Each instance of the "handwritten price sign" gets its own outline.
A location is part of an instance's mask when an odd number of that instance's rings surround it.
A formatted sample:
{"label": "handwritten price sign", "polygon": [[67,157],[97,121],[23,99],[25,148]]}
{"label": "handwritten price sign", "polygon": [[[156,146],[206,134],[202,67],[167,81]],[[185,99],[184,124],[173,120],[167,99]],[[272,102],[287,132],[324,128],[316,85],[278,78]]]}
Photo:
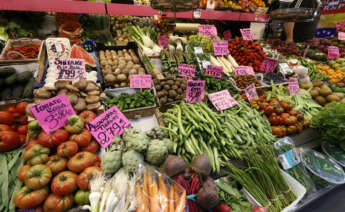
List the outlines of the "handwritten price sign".
{"label": "handwritten price sign", "polygon": [[258,95],[256,91],[256,88],[254,83],[252,83],[252,84],[248,86],[245,90],[245,93],[249,101],[250,103],[251,101],[251,100],[258,97]]}
{"label": "handwritten price sign", "polygon": [[234,68],[236,69],[234,70],[236,75],[251,75],[255,76],[255,74],[253,68],[250,66],[239,66]]}
{"label": "handwritten price sign", "polygon": [[214,77],[215,78],[222,78],[222,74],[223,68],[222,66],[208,65],[206,69],[206,72],[205,73]]}
{"label": "handwritten price sign", "polygon": [[203,51],[202,47],[194,47],[194,53],[197,54],[203,54]]}
{"label": "handwritten price sign", "polygon": [[179,64],[178,67],[178,72],[180,77],[192,78],[196,77],[195,76],[196,67],[193,65],[183,64]]}
{"label": "handwritten price sign", "polygon": [[232,35],[230,30],[227,30],[223,32],[223,36],[225,40],[228,40],[232,38]]}
{"label": "handwritten price sign", "polygon": [[216,56],[229,55],[229,51],[228,42],[225,40],[214,40],[213,43],[214,51],[214,55]]}
{"label": "handwritten price sign", "polygon": [[221,91],[209,94],[208,93],[208,97],[214,106],[218,111],[221,111],[229,108],[234,106],[238,104],[238,103],[230,94],[228,90],[223,90]]}
{"label": "handwritten price sign", "polygon": [[66,94],[62,94],[57,96],[41,102],[30,107],[30,109],[33,114],[38,121],[45,132],[49,133],[54,131],[66,125],[66,122],[69,116],[74,115],[75,113],[72,106],[67,98]]}
{"label": "handwritten price sign", "polygon": [[336,59],[340,57],[339,48],[335,46],[328,46],[328,59]]}
{"label": "handwritten price sign", "polygon": [[203,80],[188,80],[187,83],[186,93],[186,97],[187,103],[195,103],[203,100],[204,98],[205,81]]}
{"label": "handwritten price sign", "polygon": [[338,40],[345,40],[345,32],[338,32]]}
{"label": "handwritten price sign", "polygon": [[99,143],[103,148],[105,148],[109,145],[116,134],[121,135],[124,131],[124,129],[130,127],[131,125],[127,118],[122,114],[116,106],[113,106],[102,114],[89,123],[87,125],[88,130],[90,131],[93,136]]}
{"label": "handwritten price sign", "polygon": [[288,82],[288,86],[290,95],[293,96],[297,93],[301,93],[298,82],[298,79],[296,78],[290,78]]}
{"label": "handwritten price sign", "polygon": [[269,58],[265,58],[262,64],[261,69],[262,71],[269,72],[274,72],[274,70],[275,70],[278,63],[278,60],[276,59]]}
{"label": "handwritten price sign", "polygon": [[253,36],[251,31],[250,28],[243,28],[245,29],[240,29],[242,36],[244,40],[253,40]]}
{"label": "handwritten price sign", "polygon": [[54,63],[55,68],[57,72],[57,80],[77,80],[86,79],[85,63],[83,59],[69,59],[59,58],[55,58]]}
{"label": "handwritten price sign", "polygon": [[216,37],[217,35],[217,30],[215,26],[213,25],[199,25],[198,29],[200,34],[202,34],[208,37]]}
{"label": "handwritten price sign", "polygon": [[139,75],[130,75],[130,88],[151,88],[152,82],[152,76],[150,75],[141,74]]}
{"label": "handwritten price sign", "polygon": [[163,47],[164,47],[168,46],[170,42],[167,35],[165,34],[161,36],[160,36],[158,40],[158,44]]}

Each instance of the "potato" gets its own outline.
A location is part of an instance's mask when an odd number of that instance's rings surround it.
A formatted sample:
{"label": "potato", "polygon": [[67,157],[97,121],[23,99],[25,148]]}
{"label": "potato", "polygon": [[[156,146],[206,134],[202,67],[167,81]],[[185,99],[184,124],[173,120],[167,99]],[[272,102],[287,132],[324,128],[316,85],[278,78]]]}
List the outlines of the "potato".
{"label": "potato", "polygon": [[173,100],[175,99],[170,98],[167,99],[168,103],[175,101]]}
{"label": "potato", "polygon": [[159,91],[157,94],[157,95],[159,98],[165,96],[165,93],[163,91]]}
{"label": "potato", "polygon": [[177,92],[174,90],[169,90],[169,97],[174,98],[177,96]]}
{"label": "potato", "polygon": [[145,74],[145,69],[142,67],[141,66],[138,70],[138,74]]}
{"label": "potato", "polygon": [[159,99],[160,104],[162,104],[162,105],[166,103],[167,103],[167,97],[166,96]]}
{"label": "potato", "polygon": [[120,85],[120,87],[124,87],[128,85],[127,82],[121,82]]}
{"label": "potato", "polygon": [[170,88],[171,87],[167,84],[166,84],[163,86],[165,90],[169,90]]}
{"label": "potato", "polygon": [[115,82],[117,78],[116,77],[115,75],[111,74],[107,74],[104,78],[104,79],[107,83],[111,83]]}
{"label": "potato", "polygon": [[133,68],[129,71],[129,73],[127,74],[132,75],[138,74],[137,70]]}
{"label": "potato", "polygon": [[173,85],[172,84],[171,89],[176,90],[178,89],[178,86],[177,85]]}
{"label": "potato", "polygon": [[132,55],[132,60],[135,64],[139,64],[139,60],[138,57]]}
{"label": "potato", "polygon": [[155,89],[158,91],[160,91],[162,89],[161,85],[155,85]]}
{"label": "potato", "polygon": [[120,74],[118,75],[117,76],[117,80],[121,82],[122,81],[126,81],[127,80],[127,76],[124,74]]}

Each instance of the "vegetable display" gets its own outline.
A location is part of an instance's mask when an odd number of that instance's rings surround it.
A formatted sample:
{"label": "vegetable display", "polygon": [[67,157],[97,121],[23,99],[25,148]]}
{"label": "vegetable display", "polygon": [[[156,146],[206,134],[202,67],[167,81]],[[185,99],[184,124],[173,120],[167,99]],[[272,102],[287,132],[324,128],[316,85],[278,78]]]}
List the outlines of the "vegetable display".
{"label": "vegetable display", "polygon": [[343,93],[339,92],[333,92],[331,88],[326,84],[323,82],[319,80],[315,80],[313,83],[313,87],[310,91],[310,94],[313,98],[317,102],[321,105],[324,106],[329,103],[332,102],[336,102],[340,101],[345,102],[344,97],[345,97]]}
{"label": "vegetable display", "polygon": [[162,80],[155,79],[154,82],[153,80],[157,94],[157,95],[159,102],[160,105],[164,105],[168,103],[173,103],[173,102],[182,100],[185,96],[185,92],[187,84],[187,80],[183,78],[178,78],[170,76],[169,76]]}
{"label": "vegetable display", "polygon": [[231,82],[224,79],[215,78],[211,76],[205,74],[200,78],[203,80],[205,80],[205,91],[208,93],[212,93],[223,90],[229,90],[230,93],[233,94],[237,93],[238,91]]}
{"label": "vegetable display", "polygon": [[124,111],[126,110],[144,107],[154,106],[155,102],[155,98],[151,91],[149,90],[145,90],[142,92],[138,92],[134,94],[131,94],[123,93],[118,96],[116,96],[110,92],[106,92],[106,96],[109,97],[105,99],[104,102],[106,104],[107,108],[110,108],[115,105],[119,108],[120,111]]}

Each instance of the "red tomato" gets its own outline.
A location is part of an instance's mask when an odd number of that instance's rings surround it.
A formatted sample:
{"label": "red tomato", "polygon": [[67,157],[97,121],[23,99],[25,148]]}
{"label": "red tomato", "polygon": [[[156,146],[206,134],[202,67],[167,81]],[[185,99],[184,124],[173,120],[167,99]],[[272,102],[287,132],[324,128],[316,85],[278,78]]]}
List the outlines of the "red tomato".
{"label": "red tomato", "polygon": [[22,126],[18,126],[16,131],[20,134],[26,135],[28,131],[28,129],[27,125],[20,125]]}
{"label": "red tomato", "polygon": [[253,207],[253,212],[267,212],[268,211],[267,208],[266,208],[262,206],[258,206],[254,208]]}
{"label": "red tomato", "polygon": [[17,112],[15,107],[13,106],[9,106],[7,110],[8,112],[13,113]]}
{"label": "red tomato", "polygon": [[72,195],[61,196],[56,194],[50,194],[44,203],[44,211],[47,212],[62,212],[66,211],[71,208],[74,202],[74,196]]}
{"label": "red tomato", "polygon": [[99,145],[97,141],[93,140],[89,143],[89,145],[85,147],[83,147],[82,146],[81,151],[85,151],[89,152],[94,153],[98,152],[100,146]]}
{"label": "red tomato", "polygon": [[57,154],[62,157],[71,157],[77,153],[78,151],[78,144],[76,142],[72,141],[68,141],[59,145],[57,149]]}
{"label": "red tomato", "polygon": [[22,114],[25,114],[26,110],[25,112],[26,106],[30,103],[26,102],[21,102],[17,104],[16,107],[16,111]]}
{"label": "red tomato", "polygon": [[74,173],[70,171],[62,171],[64,172],[60,172],[57,176],[54,177],[51,185],[51,189],[53,193],[61,195],[65,195],[69,194],[73,192],[77,189],[76,182],[77,175]]}
{"label": "red tomato", "polygon": [[50,168],[54,175],[55,175],[63,171],[67,168],[67,159],[61,157],[57,155],[52,155],[54,156],[50,156],[48,162],[45,164]]}
{"label": "red tomato", "polygon": [[13,200],[15,205],[21,209],[27,209],[34,208],[38,206],[47,198],[49,191],[48,187],[45,187],[38,190],[34,190],[34,191],[30,189],[26,186],[24,186],[16,193]]}
{"label": "red tomato", "polygon": [[8,125],[4,124],[0,124],[0,132],[3,131],[13,131],[13,129]]}
{"label": "red tomato", "polygon": [[21,115],[17,117],[15,117],[15,123],[16,123],[21,125],[28,124],[27,116],[25,115]]}
{"label": "red tomato", "polygon": [[58,145],[64,142],[69,138],[69,134],[66,130],[60,129],[56,130],[55,132],[51,133],[53,136],[54,141],[55,145]]}
{"label": "red tomato", "polygon": [[87,110],[88,111],[84,111],[78,115],[81,117],[82,121],[83,119],[84,124],[88,124],[90,122],[94,119],[96,118],[96,114],[94,112]]}
{"label": "red tomato", "polygon": [[[18,134],[18,133],[11,131],[1,131],[0,134],[0,144],[3,144],[3,148],[5,149],[9,148],[8,150],[4,150],[7,151],[13,149],[19,146],[20,144],[20,138]],[[0,150],[1,152],[1,147]]]}
{"label": "red tomato", "polygon": [[22,115],[18,112],[12,112],[13,117],[16,119],[20,117]]}
{"label": "red tomato", "polygon": [[12,124],[12,123],[14,119],[13,115],[10,112],[6,111],[0,111],[0,124]]}
{"label": "red tomato", "polygon": [[32,166],[28,165],[25,165],[21,167],[17,175],[18,179],[22,182],[26,181],[25,180],[25,176],[27,172],[30,168]]}
{"label": "red tomato", "polygon": [[20,134],[19,133],[20,142],[20,146],[25,144],[26,140],[26,135]]}
{"label": "red tomato", "polygon": [[80,189],[84,190],[91,189],[90,186],[89,182],[93,177],[96,173],[103,173],[101,168],[99,167],[93,166],[85,169],[82,173],[78,175],[77,180],[77,184]]}
{"label": "red tomato", "polygon": [[92,166],[94,166],[96,162],[99,162],[99,158],[95,154],[88,152],[80,152],[76,154],[68,161],[67,165],[68,169],[76,173],[80,173],[81,172],[86,168]]}
{"label": "red tomato", "polygon": [[70,139],[74,141],[81,147],[85,147],[90,143],[92,136],[90,132],[86,129],[82,129],[84,130],[79,134],[75,134],[70,137]]}

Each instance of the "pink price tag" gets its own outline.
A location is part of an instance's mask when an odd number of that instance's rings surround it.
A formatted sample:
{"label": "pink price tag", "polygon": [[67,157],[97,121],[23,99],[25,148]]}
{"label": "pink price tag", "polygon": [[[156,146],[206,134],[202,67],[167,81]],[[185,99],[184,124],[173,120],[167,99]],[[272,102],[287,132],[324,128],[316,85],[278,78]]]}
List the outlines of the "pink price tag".
{"label": "pink price tag", "polygon": [[121,135],[124,131],[124,129],[130,127],[131,125],[127,118],[122,114],[116,106],[114,106],[109,109],[97,117],[89,123],[86,126],[93,136],[99,143],[103,148],[105,148],[109,145],[116,134]]}
{"label": "pink price tag", "polygon": [[224,40],[214,40],[213,43],[214,51],[214,55],[217,56],[229,55],[229,52],[228,41]]}
{"label": "pink price tag", "polygon": [[290,95],[293,96],[297,93],[301,94],[299,93],[301,93],[299,86],[298,79],[296,78],[289,78],[288,85]]}
{"label": "pink price tag", "polygon": [[230,30],[227,30],[223,32],[224,39],[227,40],[228,40],[232,38],[232,35]]}
{"label": "pink price tag", "polygon": [[338,32],[338,40],[345,40],[345,32]]}
{"label": "pink price tag", "polygon": [[147,74],[148,75],[142,74],[138,75],[130,75],[130,88],[151,88],[152,84],[152,76]]}
{"label": "pink price tag", "polygon": [[196,67],[193,65],[183,64],[179,64],[178,67],[178,73],[180,77],[192,78],[196,77],[195,76]]}
{"label": "pink price tag", "polygon": [[336,59],[340,57],[339,48],[335,46],[328,46],[328,59]]}
{"label": "pink price tag", "polygon": [[236,75],[251,75],[255,76],[255,74],[253,68],[250,66],[239,66],[234,68],[236,69],[234,70]]}
{"label": "pink price tag", "polygon": [[248,86],[245,90],[245,93],[249,101],[250,103],[252,99],[257,98],[258,98],[258,94],[257,94],[255,85],[253,82],[252,84]]}
{"label": "pink price tag", "polygon": [[85,63],[83,59],[71,59],[59,58],[55,58],[54,62],[54,66],[57,72],[57,80],[79,80],[86,79],[86,76]]}
{"label": "pink price tag", "polygon": [[345,21],[341,22],[340,22],[336,24],[336,27],[337,31],[341,30],[341,28],[345,27]]}
{"label": "pink price tag", "polygon": [[158,40],[158,44],[163,47],[164,47],[168,46],[170,42],[167,35],[165,34],[161,36],[160,36]]}
{"label": "pink price tag", "polygon": [[200,34],[202,34],[208,37],[216,37],[217,35],[217,30],[215,26],[213,25],[199,25],[198,29]]}
{"label": "pink price tag", "polygon": [[205,81],[203,80],[189,80],[187,81],[186,96],[186,102],[189,103],[195,103],[203,100],[204,98]]}
{"label": "pink price tag", "polygon": [[206,69],[206,72],[205,73],[214,77],[215,78],[222,78],[222,74],[223,68],[222,66],[208,65]]}
{"label": "pink price tag", "polygon": [[38,121],[45,132],[49,133],[54,131],[66,125],[66,121],[70,116],[75,114],[75,112],[66,95],[62,94],[57,96],[41,102],[30,107],[30,109],[34,116]]}
{"label": "pink price tag", "polygon": [[274,70],[275,70],[278,63],[278,60],[276,59],[269,58],[265,58],[262,64],[261,69],[262,71],[269,72],[274,72]]}
{"label": "pink price tag", "polygon": [[234,106],[238,104],[238,103],[230,94],[228,90],[223,90],[221,91],[209,94],[208,93],[208,97],[214,106],[218,111],[221,111],[229,108]]}
{"label": "pink price tag", "polygon": [[253,40],[253,36],[250,28],[243,28],[245,29],[240,29],[242,36],[244,40]]}

